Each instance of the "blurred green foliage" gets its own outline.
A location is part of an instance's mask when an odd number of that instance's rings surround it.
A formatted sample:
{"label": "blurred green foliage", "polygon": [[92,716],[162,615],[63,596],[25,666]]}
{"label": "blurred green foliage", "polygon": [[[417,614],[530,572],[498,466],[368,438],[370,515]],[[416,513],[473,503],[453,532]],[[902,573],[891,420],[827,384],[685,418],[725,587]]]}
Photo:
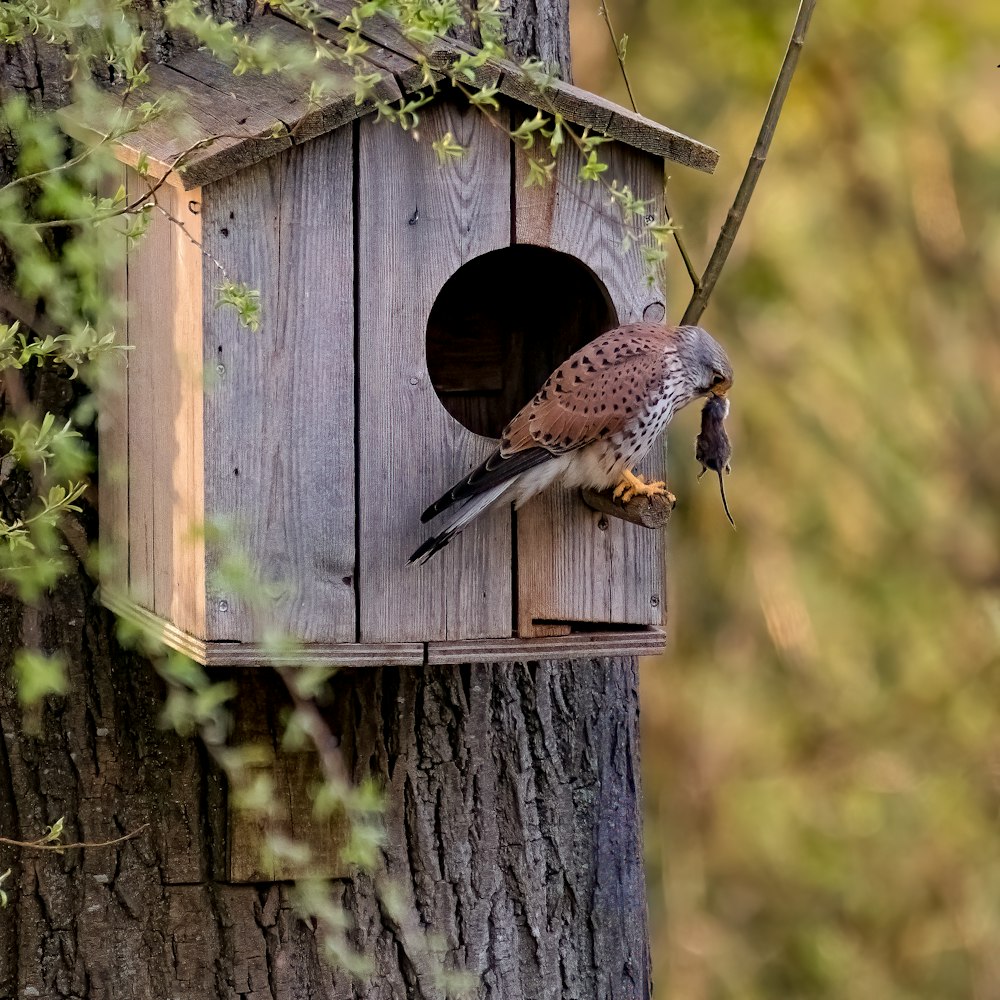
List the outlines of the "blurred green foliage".
{"label": "blurred green foliage", "polygon": [[[993,0],[827,1],[820,3],[760,187],[704,323],[729,347],[736,373],[730,427],[736,453],[728,492],[739,531],[728,528],[711,478],[696,484],[692,447],[698,414],[677,421],[671,438],[672,487],[680,499],[671,539],[671,649],[644,669],[642,692],[650,897],[656,994],[676,1000],[707,998],[987,998],[1000,996],[1000,361],[1000,5]],[[627,65],[640,111],[718,146],[724,159],[713,179],[672,170],[672,204],[694,257],[704,264],[746,162],[795,13],[795,3],[728,1],[672,3],[611,0],[615,28],[630,35]],[[627,102],[596,0],[581,0],[574,12],[576,82]],[[671,315],[680,316],[690,288],[673,254]]]}

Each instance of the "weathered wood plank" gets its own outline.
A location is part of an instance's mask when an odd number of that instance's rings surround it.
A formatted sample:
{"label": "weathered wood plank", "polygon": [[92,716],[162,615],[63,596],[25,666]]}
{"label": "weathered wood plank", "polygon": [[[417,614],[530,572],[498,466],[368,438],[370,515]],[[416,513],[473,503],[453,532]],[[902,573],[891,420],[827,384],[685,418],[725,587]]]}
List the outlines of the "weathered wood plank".
{"label": "weathered wood plank", "polygon": [[[204,633],[204,547],[195,530],[203,521],[202,483],[201,252],[192,241],[199,239],[198,194],[165,187],[157,192],[157,203],[147,235],[129,254],[129,291],[128,420],[129,477],[126,527],[122,534],[129,542],[130,590],[138,602],[197,634]],[[126,184],[129,198],[139,198],[149,185],[129,169]],[[184,225],[192,239],[187,238],[179,227]]]}
{"label": "weathered wood plank", "polygon": [[186,433],[180,422],[177,393],[179,383],[174,342],[182,322],[183,299],[178,298],[178,290],[190,293],[185,281],[200,286],[200,270],[190,274],[182,274],[183,261],[181,243],[185,238],[171,219],[177,219],[181,200],[185,195],[172,188],[160,188],[156,201],[168,215],[154,209],[151,226],[157,230],[157,257],[148,261],[149,269],[142,283],[132,282],[132,291],[146,311],[136,331],[142,342],[136,350],[145,352],[150,371],[150,397],[143,403],[151,408],[152,416],[150,461],[152,465],[153,597],[152,611],[172,619],[174,568],[174,510],[179,491],[186,489],[187,484],[175,483],[173,474],[177,457],[176,436]]}
{"label": "weathered wood plank", "polygon": [[210,667],[233,666],[237,667],[280,666],[325,666],[343,668],[380,668],[386,666],[422,666],[425,662],[425,645],[417,643],[310,643],[287,655],[278,655],[258,643],[241,644],[214,642],[206,644],[203,663]]}
{"label": "weathered wood plank", "polygon": [[550,636],[528,639],[514,638],[506,640],[475,640],[460,642],[428,642],[428,665],[467,663],[522,662],[544,659],[585,659],[601,656],[630,656],[657,655],[664,650],[667,635],[662,628],[653,626],[635,631],[584,631],[562,636]]}
{"label": "weathered wood plank", "polygon": [[[408,94],[425,86],[423,68],[412,60],[370,38],[365,38],[368,48],[364,55],[364,62],[385,71],[393,76],[401,93]],[[342,30],[339,24],[343,16],[331,11],[331,18],[318,18],[315,26],[316,34],[341,49],[345,49],[350,42],[349,32]],[[444,74],[435,71],[431,76],[436,80],[441,80]],[[279,18],[284,16],[280,7],[274,12]]]}
{"label": "weathered wood plank", "polygon": [[[436,37],[421,45],[416,44],[404,35],[398,23],[391,18],[379,13],[363,19],[361,33],[364,37],[393,52],[413,63],[425,56],[433,66],[444,60],[451,61],[457,52],[455,43]],[[342,22],[353,13],[355,5],[351,0],[319,0],[318,6],[325,11],[337,22]]]}
{"label": "weathered wood plank", "polygon": [[[577,492],[551,491],[529,502],[517,515],[518,591],[518,633],[522,638],[534,635],[534,621],[590,621],[657,625],[663,620],[664,597],[663,534],[605,517],[583,505]],[[647,285],[639,246],[623,254],[616,215],[601,184],[582,184],[576,180],[577,164],[571,154],[559,159],[557,183],[544,188],[525,188],[526,162],[523,153],[516,154],[517,183],[515,187],[516,241],[542,244],[574,255],[588,265],[605,285],[622,324],[640,320],[649,302],[663,299],[662,292]],[[610,167],[605,177],[629,184],[636,197],[653,199],[655,212],[662,204],[662,163],[616,143],[602,147]],[[663,453],[658,447],[641,466],[654,479],[663,478]]]}
{"label": "weathered wood plank", "polygon": [[[99,541],[102,571],[101,576],[102,585],[124,590],[128,584],[128,352],[120,351],[107,358],[99,391],[100,409],[98,420]],[[108,292],[120,304],[122,312],[117,324],[116,344],[127,346],[128,340],[126,239],[119,233],[117,220],[110,220],[104,224],[109,242],[115,247],[118,264],[113,273]],[[126,168],[119,164],[102,192],[105,197],[113,197],[120,185],[126,184]]]}
{"label": "weathered wood plank", "polygon": [[644,152],[663,157],[704,172],[713,173],[720,156],[715,149],[692,138],[619,106],[599,96],[555,79],[541,92],[514,64],[502,62],[503,74],[499,82],[500,93],[549,113],[558,112],[568,121],[629,144]]}
{"label": "weathered wood plank", "polygon": [[[119,146],[124,156],[132,160],[143,153],[164,164],[171,165],[178,156],[199,142],[213,140],[186,156],[178,181],[186,190],[198,187],[222,175],[250,165],[290,147],[293,141],[286,135],[272,136],[277,119],[271,108],[250,101],[246,103],[166,66],[151,63],[148,68],[150,82],[142,92],[141,100],[149,100],[161,95],[177,102],[177,111],[125,138]],[[139,100],[130,98],[126,103],[129,107]]]}
{"label": "weathered wood plank", "polygon": [[207,642],[180,629],[172,622],[156,615],[132,601],[124,592],[102,587],[99,597],[102,604],[117,615],[146,630],[148,634],[205,666],[216,667],[234,666],[238,667],[318,665],[340,667],[420,666],[425,662],[425,646],[420,643],[310,643],[281,656],[261,643]]}
{"label": "weathered wood plank", "polygon": [[[128,360],[128,445],[129,493],[128,498],[129,588],[134,600],[144,607],[154,610],[154,554],[156,498],[160,486],[156,481],[157,428],[156,391],[158,346],[169,342],[172,335],[171,315],[173,307],[173,232],[169,220],[155,212],[147,234],[129,253],[129,294],[128,321],[131,351]],[[130,201],[143,197],[149,186],[130,169],[127,180],[127,193]]]}
{"label": "weathered wood plank", "polygon": [[[325,85],[314,101],[310,100],[309,88],[302,80],[280,73],[264,75],[256,73],[234,75],[231,68],[202,50],[190,50],[174,56],[170,64],[172,69],[241,104],[252,111],[253,117],[245,122],[231,124],[229,131],[256,130],[282,123],[288,127],[295,143],[301,142],[333,130],[375,109],[374,98],[390,101],[399,100],[401,93],[391,72],[382,71],[380,66],[359,57],[357,72],[382,75],[372,86],[372,96],[357,104],[353,70],[333,59],[324,63]],[[255,18],[245,29],[251,42],[266,37],[280,44],[292,46],[324,45],[322,33],[317,42],[307,33],[282,18],[266,14]]]}
{"label": "weathered wood plank", "polygon": [[[204,260],[200,245],[202,237],[200,188],[189,192],[173,191],[172,215],[177,221],[173,235],[174,258],[173,333],[168,361],[169,385],[164,371],[157,382],[159,420],[165,424],[170,413],[173,417],[163,461],[163,491],[168,489],[171,497],[169,521],[157,520],[156,532],[169,531],[169,540],[161,546],[170,549],[172,570],[167,615],[181,628],[201,637],[205,635],[206,595],[204,480],[204,412],[205,376],[203,360]],[[157,611],[161,608],[158,594]]]}
{"label": "weathered wood plank", "polygon": [[[447,279],[468,259],[508,243],[510,231],[509,145],[504,135],[491,128],[478,113],[442,103],[424,111],[418,143],[401,131],[365,121],[360,124],[359,257],[362,263],[359,285],[359,421],[361,641],[398,641],[510,635],[511,625],[510,515],[507,508],[490,511],[430,562],[409,568],[406,560],[433,527],[418,522],[422,508],[486,457],[493,443],[472,434],[450,417],[436,396],[426,368],[425,328],[433,301]],[[447,168],[439,167],[430,143],[450,131],[469,152]],[[484,288],[484,296],[503,292]]]}
{"label": "weathered wood plank", "polygon": [[[205,405],[205,488],[207,517],[230,523],[233,543],[243,549],[269,586],[258,593],[268,606],[261,621],[240,594],[210,588],[207,638],[248,641],[259,637],[260,628],[280,627],[306,643],[355,640],[353,263],[352,134],[341,130],[222,180],[204,192],[204,249],[236,279],[260,291],[264,322],[258,334],[240,327],[232,310],[215,308],[214,293],[205,292],[205,364],[217,377]],[[208,285],[218,284],[217,269],[210,260],[205,265]],[[223,550],[216,544],[210,549],[211,567],[219,566]]]}
{"label": "weathered wood plank", "polygon": [[[352,867],[340,858],[350,838],[350,825],[343,813],[336,813],[324,819],[314,815],[313,806],[314,789],[321,783],[322,775],[315,749],[311,745],[294,751],[280,745],[284,726],[281,716],[283,710],[291,707],[288,698],[276,702],[272,687],[250,677],[248,683],[240,679],[240,696],[234,703],[231,744],[235,747],[253,747],[254,760],[246,766],[247,785],[259,777],[270,780],[272,788],[272,811],[266,812],[240,810],[232,800],[232,787],[226,810],[227,832],[227,881],[234,883],[287,881],[307,877],[336,878],[349,876]],[[276,857],[266,848],[271,835],[282,836],[308,848],[312,857],[297,865],[285,857]]]}

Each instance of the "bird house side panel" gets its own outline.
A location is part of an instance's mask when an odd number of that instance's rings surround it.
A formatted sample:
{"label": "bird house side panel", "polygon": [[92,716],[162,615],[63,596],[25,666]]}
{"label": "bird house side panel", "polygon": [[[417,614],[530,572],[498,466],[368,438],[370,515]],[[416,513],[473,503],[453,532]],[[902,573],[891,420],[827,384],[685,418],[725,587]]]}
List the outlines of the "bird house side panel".
{"label": "bird house side panel", "polygon": [[241,326],[233,309],[216,307],[214,291],[205,303],[205,369],[211,381],[205,400],[205,445],[206,517],[222,529],[208,550],[209,570],[222,569],[233,553],[246,561],[243,574],[209,578],[208,639],[258,641],[264,630],[277,628],[304,642],[353,642],[356,638],[354,584],[355,551],[352,134],[341,129],[220,180],[206,189],[203,221],[206,285],[215,289],[224,275],[260,292],[261,326],[256,332]]}
{"label": "bird house side panel", "polygon": [[[439,290],[465,261],[510,243],[510,174],[508,142],[479,112],[441,102],[421,113],[420,142],[398,128],[366,120],[359,123],[359,549],[361,640],[394,641],[508,636],[511,632],[511,541],[509,508],[489,511],[424,566],[407,566],[407,559],[434,527],[419,523],[422,510],[487,456],[496,444],[467,430],[448,414],[436,395],[427,370],[425,343],[428,317]],[[464,157],[441,168],[431,144],[449,132],[467,149]],[[482,298],[505,294],[505,289],[483,286]]]}
{"label": "bird house side panel", "polygon": [[[200,190],[182,192],[165,184],[157,192],[157,209],[152,213],[147,234],[128,254],[128,320],[130,349],[128,363],[129,490],[128,495],[129,589],[132,600],[195,636],[204,634],[204,551],[199,529],[203,520],[201,315],[202,309],[202,256],[197,243],[200,237]],[[129,169],[126,184],[129,201],[137,201],[149,192],[150,182]]]}
{"label": "bird house side panel", "polygon": [[[664,546],[662,533],[601,515],[584,506],[577,492],[553,490],[530,501],[517,513],[516,534],[518,577],[518,630],[521,637],[547,633],[553,622],[590,622],[658,624],[664,619]],[[577,180],[579,163],[574,151],[567,147],[559,158],[556,182],[543,187],[524,187],[528,164],[523,150],[516,153],[516,241],[544,245],[572,254],[588,265],[607,288],[621,324],[640,321],[647,307],[664,300],[662,288],[648,286],[646,265],[638,242],[622,252],[623,228],[602,184]],[[601,146],[601,159],[610,165],[603,177],[629,186],[637,197],[651,200],[650,212],[662,211],[663,163],[615,143]],[[664,479],[665,463],[663,448],[657,444],[641,465],[641,471],[655,479]]]}
{"label": "bird house side panel", "polygon": [[[101,560],[101,586],[122,595],[128,587],[128,367],[128,351],[112,353],[105,361],[106,369],[100,391],[98,425],[99,540]],[[126,240],[115,228],[118,219],[105,224],[107,238],[119,240],[121,259],[109,283],[108,292],[125,310],[116,324],[116,343],[122,347],[128,344]],[[119,166],[101,191],[103,197],[113,197],[121,184],[126,185],[127,173],[125,166]]]}

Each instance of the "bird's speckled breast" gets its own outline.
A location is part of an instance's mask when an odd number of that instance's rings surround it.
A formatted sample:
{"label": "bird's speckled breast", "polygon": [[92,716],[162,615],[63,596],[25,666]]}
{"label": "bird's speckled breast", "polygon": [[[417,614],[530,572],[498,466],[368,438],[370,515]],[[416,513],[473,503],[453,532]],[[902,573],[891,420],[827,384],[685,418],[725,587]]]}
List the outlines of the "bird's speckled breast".
{"label": "bird's speckled breast", "polygon": [[573,477],[582,479],[580,485],[588,485],[598,489],[609,487],[619,482],[625,469],[630,469],[647,454],[670,422],[675,411],[675,385],[671,373],[668,369],[664,374],[661,391],[650,398],[647,404],[618,432],[583,449],[588,454],[580,455],[580,466]]}

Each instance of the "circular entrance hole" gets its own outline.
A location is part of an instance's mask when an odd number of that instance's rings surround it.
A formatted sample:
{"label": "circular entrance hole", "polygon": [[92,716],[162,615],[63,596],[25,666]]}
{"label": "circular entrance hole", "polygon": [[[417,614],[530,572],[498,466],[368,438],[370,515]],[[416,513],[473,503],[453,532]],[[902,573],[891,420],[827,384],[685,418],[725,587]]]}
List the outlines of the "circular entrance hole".
{"label": "circular entrance hole", "polygon": [[531,245],[518,245],[495,250],[467,262],[445,283],[433,306],[428,320],[426,349],[429,374],[438,397],[450,414],[467,428],[480,435],[497,438],[511,418],[533,397],[550,373],[571,354],[603,332],[618,325],[618,317],[603,282],[586,265],[569,254]]}

